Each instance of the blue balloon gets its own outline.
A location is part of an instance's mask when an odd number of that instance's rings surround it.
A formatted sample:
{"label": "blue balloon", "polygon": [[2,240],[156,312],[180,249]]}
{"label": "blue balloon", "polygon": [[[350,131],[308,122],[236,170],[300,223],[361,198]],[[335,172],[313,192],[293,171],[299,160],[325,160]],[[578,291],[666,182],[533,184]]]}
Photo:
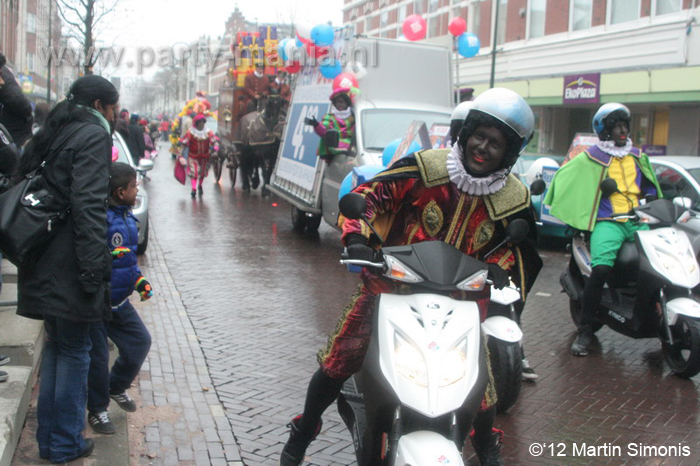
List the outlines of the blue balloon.
{"label": "blue balloon", "polygon": [[336,61],[333,63],[330,62],[319,65],[319,69],[321,73],[324,77],[329,79],[333,79],[337,76],[342,72],[342,67],[340,61]]}
{"label": "blue balloon", "polygon": [[[382,153],[382,164],[386,167],[390,164],[393,157],[398,147],[402,140],[402,138],[398,138],[388,144],[384,149]],[[421,149],[421,146],[414,140],[409,147],[409,149],[406,155],[417,151]]]}
{"label": "blue balloon", "polygon": [[278,42],[277,48],[279,56],[283,61],[287,61],[288,59],[285,49],[285,47],[286,43],[290,40],[289,38],[285,38]]}
{"label": "blue balloon", "polygon": [[479,38],[475,35],[471,33],[466,32],[459,36],[458,41],[458,51],[460,55],[466,58],[470,58],[478,54],[480,47],[480,42]]}
{"label": "blue balloon", "polygon": [[334,35],[334,31],[332,27],[326,24],[316,25],[311,31],[310,36],[311,41],[317,46],[321,47],[330,45],[333,43]]}
{"label": "blue balloon", "polygon": [[304,46],[304,44],[298,37],[294,40],[296,41],[296,45],[299,49],[300,48]]}
{"label": "blue balloon", "polygon": [[351,172],[346,175],[341,184],[338,196],[339,201],[344,195],[349,193],[358,186],[368,181],[381,172],[385,170],[385,167],[377,165],[362,165],[364,166],[355,167]]}

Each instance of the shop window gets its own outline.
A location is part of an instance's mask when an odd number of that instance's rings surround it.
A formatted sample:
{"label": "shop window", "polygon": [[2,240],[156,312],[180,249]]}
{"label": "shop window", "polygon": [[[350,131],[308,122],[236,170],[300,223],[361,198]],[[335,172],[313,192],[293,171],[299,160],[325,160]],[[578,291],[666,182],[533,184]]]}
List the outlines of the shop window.
{"label": "shop window", "polygon": [[592,0],[572,0],[571,13],[571,30],[576,31],[590,28],[592,23]]}
{"label": "shop window", "polygon": [[633,114],[630,131],[633,143],[638,147],[649,143],[649,133],[650,119],[647,113],[642,114]]}
{"label": "shop window", "polygon": [[545,30],[546,0],[530,0],[528,4],[528,38],[536,38],[544,36]]}
{"label": "shop window", "polygon": [[660,15],[678,12],[681,11],[681,0],[656,0],[656,9],[655,14]]}
{"label": "shop window", "polygon": [[640,16],[641,0],[611,0],[609,18],[610,24],[617,24],[637,20]]}

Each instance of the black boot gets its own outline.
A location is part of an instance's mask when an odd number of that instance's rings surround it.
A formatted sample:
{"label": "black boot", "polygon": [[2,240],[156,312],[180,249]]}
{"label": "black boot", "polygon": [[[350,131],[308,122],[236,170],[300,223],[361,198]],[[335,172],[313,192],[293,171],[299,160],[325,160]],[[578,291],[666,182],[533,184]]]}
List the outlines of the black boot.
{"label": "black boot", "polygon": [[301,431],[299,427],[302,416],[300,415],[291,420],[287,427],[290,427],[290,436],[281,453],[279,464],[281,466],[298,466],[302,464],[305,457],[306,450],[312,441],[316,438],[322,427],[322,421],[319,422],[315,431],[311,434]]}
{"label": "black boot", "polygon": [[193,199],[196,198],[196,191],[194,188],[191,192],[191,196]]}
{"label": "black boot", "polygon": [[500,456],[500,451],[502,443],[503,431],[493,428],[490,434],[482,439],[477,440],[473,431],[470,435],[471,443],[480,462],[481,466],[504,466]]}
{"label": "black boot", "polygon": [[203,189],[202,185],[199,185],[198,190],[198,194],[201,196],[203,193]]}
{"label": "black boot", "polygon": [[587,356],[589,347],[593,336],[592,330],[590,326],[584,325],[579,328],[577,338],[573,343],[571,347],[571,351],[573,355],[578,356]]}

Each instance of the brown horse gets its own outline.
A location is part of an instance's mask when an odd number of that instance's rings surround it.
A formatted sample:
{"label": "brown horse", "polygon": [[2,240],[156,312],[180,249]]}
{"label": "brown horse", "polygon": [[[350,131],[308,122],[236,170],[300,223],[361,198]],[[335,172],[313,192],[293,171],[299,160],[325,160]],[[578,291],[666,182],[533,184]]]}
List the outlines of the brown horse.
{"label": "brown horse", "polygon": [[277,94],[273,94],[267,100],[262,111],[253,111],[243,116],[239,121],[234,141],[235,149],[241,170],[242,186],[244,190],[256,189],[260,183],[259,168],[262,168],[263,182],[263,192],[266,192],[265,186],[269,184],[272,171],[275,164],[280,144],[281,134],[286,114],[286,104]]}

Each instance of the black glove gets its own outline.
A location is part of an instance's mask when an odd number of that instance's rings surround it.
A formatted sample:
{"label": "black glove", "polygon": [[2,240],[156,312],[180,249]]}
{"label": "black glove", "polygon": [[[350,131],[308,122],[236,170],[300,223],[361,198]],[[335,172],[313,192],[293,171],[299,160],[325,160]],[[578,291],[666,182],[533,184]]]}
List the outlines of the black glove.
{"label": "black glove", "polygon": [[504,270],[497,264],[488,264],[488,278],[493,282],[493,286],[497,289],[502,289],[509,285],[509,278],[508,273]]}
{"label": "black glove", "polygon": [[320,124],[319,123],[312,115],[312,117],[308,117],[304,119],[304,123],[311,126],[316,127]]}
{"label": "black glove", "polygon": [[374,262],[375,256],[375,250],[365,244],[356,243],[348,245],[346,249],[347,253],[349,259],[357,260],[361,260],[370,262]]}

